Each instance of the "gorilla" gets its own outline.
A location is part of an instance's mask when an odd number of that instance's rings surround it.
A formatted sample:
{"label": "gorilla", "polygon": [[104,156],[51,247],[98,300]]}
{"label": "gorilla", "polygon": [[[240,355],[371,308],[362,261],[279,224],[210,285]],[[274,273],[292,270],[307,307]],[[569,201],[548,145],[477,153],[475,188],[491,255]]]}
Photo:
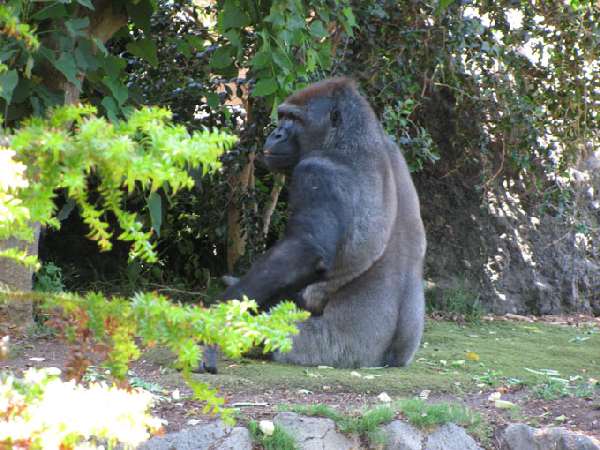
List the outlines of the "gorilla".
{"label": "gorilla", "polygon": [[240,299],[244,294],[265,308],[289,297],[313,314],[308,320],[299,324],[299,334],[293,337],[293,349],[287,353],[274,352],[273,359],[279,362],[310,366],[321,365],[347,368],[377,366],[405,366],[410,362],[420,343],[424,324],[424,301],[422,272],[426,243],[417,194],[404,159],[399,149],[385,132],[367,101],[360,95],[353,81],[346,78],[334,78],[313,84],[289,97],[278,109],[278,127],[268,136],[264,150],[264,164],[273,172],[291,173],[288,226],[283,237],[253,264],[247,273],[239,279],[233,279],[223,295],[223,299]]}

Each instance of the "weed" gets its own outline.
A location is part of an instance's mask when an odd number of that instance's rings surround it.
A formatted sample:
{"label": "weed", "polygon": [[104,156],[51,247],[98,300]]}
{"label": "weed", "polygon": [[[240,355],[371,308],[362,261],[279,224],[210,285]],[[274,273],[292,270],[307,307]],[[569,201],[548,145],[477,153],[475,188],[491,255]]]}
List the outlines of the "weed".
{"label": "weed", "polygon": [[427,295],[427,308],[429,312],[439,311],[453,317],[462,317],[466,322],[479,324],[485,311],[480,301],[480,295],[471,289],[466,280],[460,280],[452,287],[448,288],[443,291],[441,297],[434,292]]}
{"label": "weed", "polygon": [[532,391],[535,397],[546,400],[552,400],[560,398],[570,396],[569,384],[567,380],[564,380],[553,377],[548,377],[544,382],[533,387]]}
{"label": "weed", "polygon": [[314,405],[280,405],[278,409],[281,411],[286,411],[293,412],[304,415],[308,416],[312,416],[323,417],[328,418],[339,424],[347,418],[343,415],[327,405],[323,404],[316,404]]}
{"label": "weed", "polygon": [[474,375],[472,379],[478,383],[482,383],[494,387],[501,385],[502,379],[501,372],[491,369],[487,369],[483,374],[479,375]]}
{"label": "weed", "polygon": [[470,426],[478,424],[482,418],[477,414],[472,412],[466,407],[459,405],[453,405],[446,403],[428,404],[423,399],[414,399],[403,400],[397,403],[400,411],[404,414],[411,424],[424,429],[431,428],[448,423],[454,423],[460,425]]}
{"label": "weed", "polygon": [[262,433],[257,422],[251,420],[248,424],[249,431],[254,442],[262,446],[266,450],[297,450],[298,448],[295,439],[279,426],[275,425],[274,431],[272,435],[268,436]]}
{"label": "weed", "polygon": [[34,285],[34,290],[42,292],[47,292],[58,293],[63,292],[65,287],[63,281],[62,272],[61,268],[56,265],[52,262],[48,262],[43,264],[39,271],[35,274]]}

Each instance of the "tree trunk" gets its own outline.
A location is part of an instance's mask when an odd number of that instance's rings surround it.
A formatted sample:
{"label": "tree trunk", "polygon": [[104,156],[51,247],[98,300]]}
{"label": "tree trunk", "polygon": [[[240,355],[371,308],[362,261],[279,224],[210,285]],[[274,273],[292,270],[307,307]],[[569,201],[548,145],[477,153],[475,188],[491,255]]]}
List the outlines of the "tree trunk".
{"label": "tree trunk", "polygon": [[[90,16],[90,24],[89,33],[103,42],[107,41],[114,33],[127,24],[128,17],[123,10],[114,10],[112,0],[95,0],[94,5],[94,11]],[[0,258],[0,284],[3,289],[15,292],[31,292],[33,285],[32,279],[33,273],[31,269],[6,258]],[[8,297],[10,302],[7,306],[7,316],[11,326],[24,330],[33,324],[33,311],[32,300],[22,296],[14,296],[12,302],[10,293]],[[77,103],[82,89],[69,82],[53,68],[44,81],[49,88],[63,90],[65,94],[65,104]],[[34,240],[30,243],[14,239],[0,240],[0,249],[6,249],[15,247],[19,249],[27,249],[28,254],[37,256],[40,230],[40,224],[34,224]],[[80,74],[78,77],[82,83],[85,75]],[[51,44],[48,48],[56,48]]]}
{"label": "tree trunk", "polygon": [[[32,299],[25,297],[12,296],[9,292],[31,292],[33,285],[32,279],[33,273],[31,268],[22,265],[8,258],[0,258],[0,287],[4,290],[9,289],[8,299],[10,303],[7,308],[6,314],[10,325],[20,331],[25,331],[33,325],[33,312]],[[28,254],[37,256],[40,228],[40,224],[33,224],[34,234],[34,238],[32,242],[21,241],[13,238],[0,241],[0,250],[5,250],[11,248],[17,248],[20,250],[26,250]]]}
{"label": "tree trunk", "polygon": [[254,185],[254,168],[255,152],[250,152],[248,156],[248,161],[242,170],[237,176],[233,176],[230,185],[232,189],[228,208],[227,225],[227,233],[228,237],[227,248],[227,266],[229,273],[233,273],[235,265],[241,256],[245,254],[246,242],[246,237],[241,225],[242,209],[241,199],[243,195],[247,193],[248,189]]}

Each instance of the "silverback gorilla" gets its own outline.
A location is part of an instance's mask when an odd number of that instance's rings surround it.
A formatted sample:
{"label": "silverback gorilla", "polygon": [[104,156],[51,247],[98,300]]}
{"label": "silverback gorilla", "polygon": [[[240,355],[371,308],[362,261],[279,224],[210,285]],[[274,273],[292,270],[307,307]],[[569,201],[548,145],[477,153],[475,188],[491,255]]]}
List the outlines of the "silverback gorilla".
{"label": "silverback gorilla", "polygon": [[422,269],[426,243],[417,194],[401,152],[384,131],[368,103],[360,94],[351,79],[335,78],[316,83],[290,96],[278,109],[279,124],[266,141],[263,158],[269,170],[292,173],[289,195],[290,215],[285,235],[251,267],[247,274],[225,291],[223,299],[238,299],[245,295],[265,307],[296,294],[296,302],[314,314],[299,326],[300,332],[293,340],[293,349],[288,353],[274,353],[273,360],[302,365],[327,365],[336,367],[403,366],[410,362],[419,345],[424,325],[424,304]]}

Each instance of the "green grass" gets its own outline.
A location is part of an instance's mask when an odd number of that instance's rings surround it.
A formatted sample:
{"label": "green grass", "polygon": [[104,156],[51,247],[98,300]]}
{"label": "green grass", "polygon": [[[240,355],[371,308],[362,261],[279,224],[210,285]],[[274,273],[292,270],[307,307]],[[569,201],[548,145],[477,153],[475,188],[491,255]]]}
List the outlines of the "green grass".
{"label": "green grass", "polygon": [[431,429],[447,423],[452,423],[468,427],[478,425],[481,421],[481,417],[462,405],[445,403],[446,402],[430,404],[420,399],[415,398],[413,399],[402,400],[398,402],[398,408],[412,425],[422,429]]}
{"label": "green grass", "polygon": [[[460,393],[477,391],[483,388],[505,384],[522,384],[534,386],[544,382],[546,378],[533,372],[548,369],[558,372],[560,378],[580,376],[585,380],[592,374],[600,373],[600,333],[591,331],[585,335],[586,340],[577,339],[583,332],[578,328],[555,325],[507,322],[502,321],[461,326],[451,322],[439,321],[427,321],[423,343],[412,364],[406,368],[370,369],[356,369],[361,377],[352,374],[353,370],[291,366],[248,359],[234,365],[223,363],[218,376],[204,375],[198,376],[226,389],[241,389],[263,390],[267,388],[306,389],[316,392],[353,392],[368,393],[376,395],[384,391],[393,396],[411,396],[426,388],[436,393]],[[468,351],[479,355],[479,361],[470,361],[467,356]]]}
{"label": "green grass", "polygon": [[250,421],[248,424],[248,428],[250,432],[253,442],[262,446],[264,450],[297,450],[298,448],[297,444],[294,438],[283,429],[276,425],[273,434],[269,436],[264,435],[260,430],[258,422],[254,421]]}
{"label": "green grass", "polygon": [[385,444],[385,436],[379,426],[391,422],[394,418],[396,414],[395,410],[389,406],[382,405],[362,412],[360,414],[351,416],[343,414],[328,406],[323,404],[315,405],[281,405],[279,409],[285,411],[291,411],[302,415],[324,417],[333,420],[336,424],[339,431],[346,434],[356,434],[367,438],[371,446],[381,445]]}
{"label": "green grass", "polygon": [[483,443],[488,442],[492,431],[490,426],[487,422],[483,420],[480,414],[460,404],[440,403],[428,403],[423,400],[416,398],[398,401],[396,406],[411,424],[422,429],[429,430],[441,425],[452,423],[463,427],[472,435],[476,437]]}

